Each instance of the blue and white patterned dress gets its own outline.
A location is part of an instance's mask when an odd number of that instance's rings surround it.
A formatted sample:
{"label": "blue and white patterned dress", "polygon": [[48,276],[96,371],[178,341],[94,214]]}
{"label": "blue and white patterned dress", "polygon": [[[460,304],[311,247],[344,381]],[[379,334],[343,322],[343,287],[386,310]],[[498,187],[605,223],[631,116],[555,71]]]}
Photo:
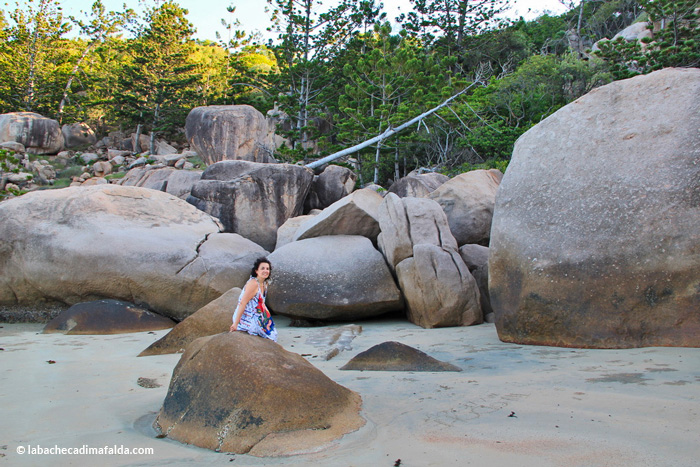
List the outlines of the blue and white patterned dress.
{"label": "blue and white patterned dress", "polygon": [[[273,321],[265,304],[266,290],[264,294],[260,289],[258,284],[258,290],[254,297],[248,302],[243,312],[237,328],[238,331],[244,331],[252,335],[255,335],[277,341],[277,332]],[[259,306],[262,299],[263,308],[267,313],[261,313]],[[243,294],[241,292],[236,309],[237,310],[240,305]],[[252,276],[250,280],[256,280]],[[235,320],[235,310],[233,319]]]}

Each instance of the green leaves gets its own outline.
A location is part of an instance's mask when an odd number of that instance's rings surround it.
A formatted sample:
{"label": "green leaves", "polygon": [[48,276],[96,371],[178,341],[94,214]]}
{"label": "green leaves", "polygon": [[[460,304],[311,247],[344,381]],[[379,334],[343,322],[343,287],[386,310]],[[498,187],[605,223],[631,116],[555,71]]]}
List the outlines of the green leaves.
{"label": "green leaves", "polygon": [[115,97],[114,102],[120,110],[121,117],[133,124],[144,124],[147,130],[154,132],[174,132],[191,108],[194,101],[192,85],[200,79],[196,64],[191,59],[194,52],[193,27],[186,17],[187,11],[172,1],[168,1],[147,11],[145,25],[131,44],[132,61],[125,64],[118,83],[120,91]]}
{"label": "green leaves", "polygon": [[611,70],[616,79],[622,79],[639,74],[643,74],[666,67],[700,67],[700,23],[697,12],[698,6],[697,0],[639,0],[647,13],[649,19],[648,28],[653,31],[652,36],[641,41],[627,41],[621,38],[614,41],[603,41],[598,44],[600,49],[596,54],[608,62]]}

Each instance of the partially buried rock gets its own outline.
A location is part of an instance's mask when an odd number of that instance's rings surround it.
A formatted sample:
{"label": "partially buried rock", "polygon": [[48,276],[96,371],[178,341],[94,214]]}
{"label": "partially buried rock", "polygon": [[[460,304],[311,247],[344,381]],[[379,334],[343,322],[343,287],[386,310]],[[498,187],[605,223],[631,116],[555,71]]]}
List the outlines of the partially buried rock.
{"label": "partially buried rock", "polygon": [[176,353],[184,350],[188,344],[198,338],[217,334],[228,331],[232,322],[232,316],[242,289],[236,287],[231,289],[218,298],[203,307],[176,325],[170,332],[141,352],[138,357]]}
{"label": "partially buried rock", "polygon": [[196,339],[187,349],[174,370],[169,389],[162,408],[154,424],[155,428],[171,439],[213,450],[240,454],[245,453],[257,456],[271,456],[288,455],[312,451],[362,426],[364,421],[359,414],[361,399],[358,394],[334,382],[299,355],[287,351],[273,341],[239,332],[229,333]]}
{"label": "partially buried rock", "polygon": [[168,318],[141,308],[131,303],[116,300],[106,299],[89,302],[79,303],[62,312],[45,326],[43,333],[86,334],[113,334],[139,332],[167,329],[174,326],[174,321]]}
{"label": "partially buried rock", "polygon": [[451,364],[437,360],[423,352],[414,348],[398,342],[390,341],[376,345],[357,355],[341,368],[341,370],[395,371],[411,371],[432,372],[453,371],[457,372],[462,371],[461,368]]}

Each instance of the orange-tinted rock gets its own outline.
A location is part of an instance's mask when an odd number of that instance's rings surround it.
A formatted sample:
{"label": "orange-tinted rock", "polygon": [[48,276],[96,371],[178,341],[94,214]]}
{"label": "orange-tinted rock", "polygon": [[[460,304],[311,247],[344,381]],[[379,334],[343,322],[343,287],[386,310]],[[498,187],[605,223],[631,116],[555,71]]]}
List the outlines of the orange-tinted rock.
{"label": "orange-tinted rock", "polygon": [[171,439],[222,452],[243,453],[259,456],[284,455],[312,451],[362,426],[364,421],[359,414],[361,399],[359,395],[334,382],[299,355],[287,351],[273,341],[241,332],[229,332],[198,339],[190,344],[174,370],[167,396],[154,426]]}
{"label": "orange-tinted rock", "polygon": [[232,322],[232,318],[241,290],[240,288],[233,288],[200,309],[176,325],[170,332],[141,352],[138,356],[145,356],[167,354],[183,351],[193,341],[198,338],[217,334],[228,331]]}

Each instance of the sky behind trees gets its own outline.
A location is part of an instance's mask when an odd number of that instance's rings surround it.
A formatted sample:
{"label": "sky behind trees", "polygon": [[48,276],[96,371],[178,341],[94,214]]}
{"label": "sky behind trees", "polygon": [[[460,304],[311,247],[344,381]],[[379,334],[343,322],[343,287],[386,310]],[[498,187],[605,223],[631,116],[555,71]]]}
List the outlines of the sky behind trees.
{"label": "sky behind trees", "polygon": [[[232,4],[237,8],[234,17],[241,21],[241,29],[250,32],[257,30],[264,34],[265,38],[274,37],[274,34],[267,33],[265,29],[270,26],[269,14],[265,13],[265,7],[269,4],[264,0],[176,0],[179,5],[189,10],[188,17],[197,30],[195,37],[202,40],[216,40],[216,30],[223,34],[224,29],[221,25],[221,19],[232,20],[225,8]],[[568,9],[557,0],[511,0],[511,8],[509,16],[517,18],[522,15],[527,19],[533,19],[546,11],[559,14]],[[89,11],[94,0],[61,0],[65,14],[81,17],[80,11]],[[410,4],[408,0],[383,0],[384,8],[391,22],[401,12],[410,12]],[[124,3],[135,10],[141,10],[138,0],[102,0],[107,10],[120,10]],[[331,4],[332,0],[324,3]]]}

